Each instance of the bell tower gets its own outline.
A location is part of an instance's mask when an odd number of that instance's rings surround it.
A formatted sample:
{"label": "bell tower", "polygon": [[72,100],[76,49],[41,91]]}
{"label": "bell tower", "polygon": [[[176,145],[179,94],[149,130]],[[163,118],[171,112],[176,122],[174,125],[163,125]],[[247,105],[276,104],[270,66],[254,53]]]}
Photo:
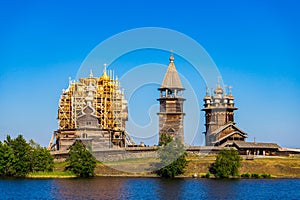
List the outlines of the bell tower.
{"label": "bell tower", "polygon": [[183,88],[178,74],[175,67],[174,60],[174,56],[171,54],[169,59],[170,61],[165,75],[161,87],[157,89],[160,91],[160,98],[156,100],[158,100],[160,104],[160,112],[158,113],[159,119],[159,142],[162,134],[167,134],[174,138],[179,139],[184,145],[184,132],[183,121],[185,113],[183,111],[183,103],[185,100],[183,97],[183,92],[184,88]]}

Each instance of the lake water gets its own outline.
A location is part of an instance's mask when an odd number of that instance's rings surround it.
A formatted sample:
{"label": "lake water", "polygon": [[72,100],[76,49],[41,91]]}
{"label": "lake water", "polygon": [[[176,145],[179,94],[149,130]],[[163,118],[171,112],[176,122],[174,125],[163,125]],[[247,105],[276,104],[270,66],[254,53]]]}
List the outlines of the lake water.
{"label": "lake water", "polygon": [[81,179],[20,179],[10,178],[0,179],[0,199],[173,199],[250,199],[254,200],[261,199],[291,199],[300,200],[300,179],[262,179],[256,180],[252,179],[248,180],[225,180],[191,179],[187,178],[181,179],[140,178],[96,177],[95,178]]}

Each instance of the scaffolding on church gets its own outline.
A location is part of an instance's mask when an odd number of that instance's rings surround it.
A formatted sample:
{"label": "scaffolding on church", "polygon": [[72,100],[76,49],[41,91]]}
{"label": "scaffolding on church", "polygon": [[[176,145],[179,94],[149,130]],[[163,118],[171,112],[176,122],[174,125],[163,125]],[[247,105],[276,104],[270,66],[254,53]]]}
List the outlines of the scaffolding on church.
{"label": "scaffolding on church", "polygon": [[124,131],[124,124],[123,115],[124,103],[126,106],[126,102],[124,98],[124,93],[120,91],[118,79],[112,79],[106,74],[105,74],[99,78],[95,78],[91,76],[88,78],[80,78],[79,80],[80,82],[71,81],[67,90],[62,93],[60,100],[58,114],[59,125],[59,129],[70,129],[77,128],[77,116],[81,113],[82,109],[87,105],[85,100],[88,94],[88,88],[92,86],[94,89],[94,99],[92,104],[96,111],[95,115],[100,119],[100,129],[106,129]]}
{"label": "scaffolding on church", "polygon": [[[127,102],[124,97],[124,91],[121,90],[119,81],[117,77],[115,78],[112,70],[110,70],[108,75],[105,65],[103,75],[100,77],[94,77],[92,72],[90,72],[90,76],[86,78],[80,78],[78,82],[69,80],[69,85],[67,89],[62,91],[62,94],[60,98],[58,112],[58,126],[60,131],[78,129],[77,121],[77,117],[81,115],[84,107],[87,106],[87,98],[91,98],[93,108],[95,108],[95,112],[94,114],[99,120],[99,128],[108,132],[111,133],[111,140],[112,144],[118,145],[118,144],[122,138],[126,143],[119,146],[126,146],[135,144],[128,134],[125,130],[125,123],[128,119]],[[48,147],[51,148],[54,138],[52,138]]]}

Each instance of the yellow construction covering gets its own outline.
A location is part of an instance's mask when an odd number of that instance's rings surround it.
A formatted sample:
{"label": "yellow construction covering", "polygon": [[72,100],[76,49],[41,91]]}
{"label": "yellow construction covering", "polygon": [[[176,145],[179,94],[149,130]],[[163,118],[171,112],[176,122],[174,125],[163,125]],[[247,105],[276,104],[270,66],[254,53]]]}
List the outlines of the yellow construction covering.
{"label": "yellow construction covering", "polygon": [[78,128],[77,123],[77,116],[79,116],[87,103],[87,99],[92,100],[92,105],[95,110],[95,114],[99,119],[99,128],[104,130],[125,131],[125,122],[127,119],[127,103],[124,97],[124,93],[120,89],[119,83],[118,79],[112,77],[112,72],[108,75],[105,68],[102,77],[94,77],[91,71],[89,78],[80,78],[78,82],[74,81],[70,81],[67,89],[63,91],[60,99],[58,113],[59,126],[59,130],[74,129]]}

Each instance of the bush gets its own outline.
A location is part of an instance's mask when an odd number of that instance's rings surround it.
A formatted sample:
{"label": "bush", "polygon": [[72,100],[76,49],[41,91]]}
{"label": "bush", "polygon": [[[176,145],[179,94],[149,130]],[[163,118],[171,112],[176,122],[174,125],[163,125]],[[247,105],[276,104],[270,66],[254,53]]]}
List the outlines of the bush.
{"label": "bush", "polygon": [[96,160],[94,156],[89,152],[81,142],[82,141],[76,141],[74,145],[70,148],[69,155],[69,157],[65,160],[67,161],[67,165],[66,170],[68,170],[72,171],[75,175],[83,177],[94,176],[94,170],[96,166]]}
{"label": "bush", "polygon": [[249,173],[245,173],[240,175],[242,176],[240,177],[245,178],[250,178],[251,175]]}
{"label": "bush", "polygon": [[212,167],[216,177],[221,178],[227,178],[230,176],[238,176],[238,169],[241,165],[241,162],[242,158],[241,158],[236,150],[232,149],[228,150],[224,149],[217,154],[216,160]]}
{"label": "bush", "polygon": [[269,174],[264,173],[260,175],[262,176],[260,177],[267,178],[271,178],[271,175]]}
{"label": "bush", "polygon": [[255,173],[252,173],[251,176],[253,178],[260,178],[260,175]]}
{"label": "bush", "polygon": [[205,176],[205,178],[210,178],[210,172],[207,172]]}

